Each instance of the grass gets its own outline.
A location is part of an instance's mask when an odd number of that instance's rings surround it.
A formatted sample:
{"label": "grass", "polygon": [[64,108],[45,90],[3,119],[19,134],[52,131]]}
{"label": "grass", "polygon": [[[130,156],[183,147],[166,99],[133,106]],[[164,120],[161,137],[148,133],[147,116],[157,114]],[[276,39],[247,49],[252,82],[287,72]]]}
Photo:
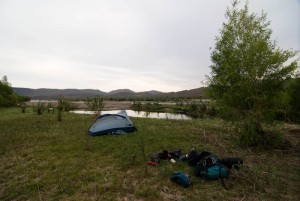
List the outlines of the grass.
{"label": "grass", "polygon": [[[292,140],[292,147],[287,150],[268,150],[253,148],[237,148],[234,143],[235,136],[230,125],[220,119],[205,119],[186,121],[154,119],[131,118],[138,129],[138,132],[120,136],[89,137],[86,132],[93,120],[92,115],[83,115],[64,113],[61,122],[57,121],[56,114],[49,114],[37,115],[28,108],[26,113],[21,113],[20,108],[0,108],[0,200],[300,200],[298,189],[300,182],[299,153],[299,130],[297,125],[292,126],[291,132],[288,132],[290,127],[285,127],[286,137]],[[157,166],[145,166],[144,154],[149,159],[152,154],[164,149],[172,151],[182,147],[184,154],[192,148],[211,151],[220,157],[231,156],[241,157],[247,167],[233,174],[227,182],[232,183],[233,187],[228,191],[224,190],[219,181],[206,182],[192,175],[194,170],[186,164],[178,162],[174,165],[167,161],[163,161]],[[170,181],[170,176],[175,171],[184,171],[192,176],[193,185],[186,189]]]}

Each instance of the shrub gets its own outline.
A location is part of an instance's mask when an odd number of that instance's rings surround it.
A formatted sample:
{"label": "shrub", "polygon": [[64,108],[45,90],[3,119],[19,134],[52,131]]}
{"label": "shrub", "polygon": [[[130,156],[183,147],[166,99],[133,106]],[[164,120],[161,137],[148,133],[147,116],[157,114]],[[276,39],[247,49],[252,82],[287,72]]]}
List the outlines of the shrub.
{"label": "shrub", "polygon": [[85,100],[85,103],[89,110],[94,111],[96,111],[96,115],[99,115],[100,113],[103,109],[105,105],[104,103],[104,99],[100,96],[96,96],[94,97],[90,97]]}
{"label": "shrub", "polygon": [[34,112],[38,113],[36,114],[38,115],[42,115],[44,113],[45,109],[45,103],[44,102],[40,102],[40,101],[35,105],[33,107]]}

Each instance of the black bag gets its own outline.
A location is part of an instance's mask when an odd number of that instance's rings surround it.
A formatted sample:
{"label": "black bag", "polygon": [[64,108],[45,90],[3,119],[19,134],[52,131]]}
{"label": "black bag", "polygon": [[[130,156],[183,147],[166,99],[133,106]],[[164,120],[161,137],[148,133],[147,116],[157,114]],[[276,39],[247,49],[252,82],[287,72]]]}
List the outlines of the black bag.
{"label": "black bag", "polygon": [[196,166],[199,161],[208,156],[209,156],[213,154],[207,151],[204,151],[199,154],[198,154],[196,150],[192,150],[188,155],[188,164],[191,166]]}
{"label": "black bag", "polygon": [[238,170],[243,163],[243,160],[239,158],[235,157],[231,158],[229,157],[224,158],[220,159],[220,163],[224,165],[229,169],[232,169],[233,168]]}
{"label": "black bag", "polygon": [[164,160],[170,159],[169,158],[169,154],[167,150],[162,150],[158,153],[159,159]]}
{"label": "black bag", "polygon": [[197,151],[193,149],[194,150],[191,150],[189,154],[187,156],[187,160],[189,165],[192,166],[196,166],[197,162],[198,155]]}
{"label": "black bag", "polygon": [[169,157],[172,158],[179,158],[179,157],[181,154],[181,149],[177,150],[174,151],[170,152],[169,153]]}

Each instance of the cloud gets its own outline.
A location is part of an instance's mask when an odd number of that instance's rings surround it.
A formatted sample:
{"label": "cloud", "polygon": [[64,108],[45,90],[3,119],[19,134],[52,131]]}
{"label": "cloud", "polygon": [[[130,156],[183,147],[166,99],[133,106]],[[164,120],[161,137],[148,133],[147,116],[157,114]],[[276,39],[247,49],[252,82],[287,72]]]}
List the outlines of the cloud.
{"label": "cloud", "polygon": [[[214,46],[216,36],[218,35],[224,21],[225,10],[231,4],[231,0],[221,1],[217,0],[205,1],[192,0],[188,1],[174,0],[143,0],[139,1],[129,0],[94,0],[84,1],[48,0],[44,1],[30,0],[24,1],[16,0],[0,1],[0,72],[7,76],[13,86],[39,88],[43,87],[52,88],[96,88],[105,91],[121,88],[129,88],[136,91],[152,90],[169,91],[183,90],[200,87],[201,83],[210,72],[210,52],[209,48]],[[299,3],[295,0],[291,0],[288,4],[282,1],[264,1],[254,0],[249,3],[250,10],[258,14],[263,10],[267,11],[273,32],[273,36],[278,42],[279,46],[285,49],[293,48],[300,49],[299,34],[299,13]]]}

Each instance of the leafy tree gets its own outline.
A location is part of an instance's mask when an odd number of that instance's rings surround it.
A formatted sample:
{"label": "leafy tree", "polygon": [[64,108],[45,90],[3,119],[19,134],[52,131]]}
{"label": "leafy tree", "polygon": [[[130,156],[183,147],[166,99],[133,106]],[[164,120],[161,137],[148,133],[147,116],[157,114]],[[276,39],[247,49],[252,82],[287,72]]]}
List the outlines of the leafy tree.
{"label": "leafy tree", "polygon": [[2,79],[2,83],[3,83],[10,86],[10,82],[9,84],[8,79],[6,75],[4,75]]}
{"label": "leafy tree", "polygon": [[97,96],[93,97],[90,97],[85,100],[85,103],[89,110],[94,111],[96,111],[96,115],[99,115],[100,113],[103,109],[105,105],[104,100],[101,96]]}
{"label": "leafy tree", "polygon": [[264,133],[261,123],[271,119],[275,108],[282,103],[280,96],[283,95],[284,84],[288,78],[292,77],[298,67],[298,59],[293,59],[299,51],[285,50],[278,48],[276,42],[271,40],[272,31],[269,27],[270,23],[266,18],[266,14],[262,12],[261,16],[249,12],[247,2],[244,7],[240,9],[238,7],[238,1],[234,1],[231,8],[227,9],[225,16],[227,20],[220,31],[220,36],[216,37],[216,42],[215,47],[211,53],[211,58],[212,62],[211,69],[211,75],[209,79],[210,96],[215,99],[220,108],[227,116],[237,118],[246,117],[244,123],[244,137],[247,145],[259,144],[263,141]]}
{"label": "leafy tree", "polygon": [[7,76],[3,76],[2,80],[0,82],[0,107],[6,107],[14,105],[17,103],[17,96],[14,92],[9,82],[8,81]]}
{"label": "leafy tree", "polygon": [[60,97],[58,100],[57,105],[57,119],[58,121],[62,121],[62,114],[64,107],[64,100],[65,102],[64,97]]}
{"label": "leafy tree", "polygon": [[0,80],[0,107],[5,107],[14,106],[18,103],[20,103],[25,102],[30,100],[30,97],[26,96],[21,96],[16,94],[13,89],[11,85],[8,81],[8,80],[7,76],[3,76],[2,80]]}
{"label": "leafy tree", "polygon": [[26,96],[18,95],[18,101],[19,103],[23,103],[31,100],[32,99],[28,96]]}
{"label": "leafy tree", "polygon": [[290,112],[291,120],[295,122],[300,122],[300,77],[296,77],[298,78],[291,79],[291,80],[289,83],[288,89],[289,97]]}
{"label": "leafy tree", "polygon": [[[62,96],[62,97],[59,98],[57,104],[57,117],[58,121],[62,121],[62,113],[65,112],[63,111],[68,112],[77,108],[77,105],[69,100]],[[52,105],[52,104],[48,104],[50,108]]]}

